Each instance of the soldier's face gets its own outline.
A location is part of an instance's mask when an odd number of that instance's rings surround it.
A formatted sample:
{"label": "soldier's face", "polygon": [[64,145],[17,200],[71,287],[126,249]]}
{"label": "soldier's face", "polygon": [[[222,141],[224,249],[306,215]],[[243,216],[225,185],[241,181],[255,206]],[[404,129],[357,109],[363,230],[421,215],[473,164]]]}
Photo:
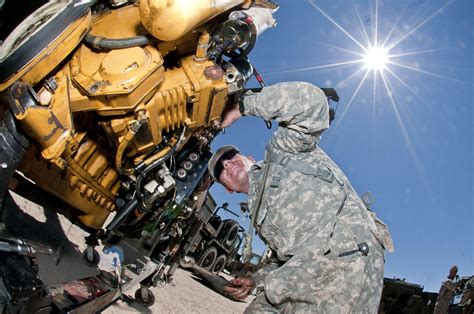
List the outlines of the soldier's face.
{"label": "soldier's face", "polygon": [[251,167],[254,163],[253,159],[244,156],[237,154],[230,159],[222,160],[223,169],[219,177],[220,182],[225,186],[228,190],[237,192],[248,193],[249,187],[248,177],[248,173]]}

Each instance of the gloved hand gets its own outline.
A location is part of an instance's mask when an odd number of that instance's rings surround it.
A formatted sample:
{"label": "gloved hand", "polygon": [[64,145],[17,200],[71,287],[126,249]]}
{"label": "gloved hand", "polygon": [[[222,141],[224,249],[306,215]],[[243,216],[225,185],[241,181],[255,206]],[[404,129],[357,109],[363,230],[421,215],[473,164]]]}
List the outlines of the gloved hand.
{"label": "gloved hand", "polygon": [[239,277],[230,281],[230,285],[224,287],[225,291],[231,294],[236,298],[240,300],[244,300],[252,291],[256,286],[256,284],[254,280],[250,277]]}

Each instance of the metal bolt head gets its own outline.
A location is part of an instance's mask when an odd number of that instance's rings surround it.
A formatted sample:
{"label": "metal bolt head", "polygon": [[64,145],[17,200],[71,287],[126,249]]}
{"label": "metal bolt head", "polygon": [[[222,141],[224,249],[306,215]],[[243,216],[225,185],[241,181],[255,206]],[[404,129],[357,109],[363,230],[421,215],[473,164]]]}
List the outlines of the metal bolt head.
{"label": "metal bolt head", "polygon": [[51,78],[46,79],[44,83],[44,87],[49,91],[54,94],[55,90],[58,88],[58,84],[54,77],[49,77]]}
{"label": "metal bolt head", "polygon": [[2,162],[1,164],[1,168],[6,169],[8,166],[6,162]]}
{"label": "metal bolt head", "polygon": [[100,87],[99,84],[96,83],[92,84],[89,88],[89,93],[93,94],[97,92],[98,91]]}
{"label": "metal bolt head", "polygon": [[188,171],[192,169],[193,165],[192,162],[188,161],[185,161],[183,164],[183,168]]}

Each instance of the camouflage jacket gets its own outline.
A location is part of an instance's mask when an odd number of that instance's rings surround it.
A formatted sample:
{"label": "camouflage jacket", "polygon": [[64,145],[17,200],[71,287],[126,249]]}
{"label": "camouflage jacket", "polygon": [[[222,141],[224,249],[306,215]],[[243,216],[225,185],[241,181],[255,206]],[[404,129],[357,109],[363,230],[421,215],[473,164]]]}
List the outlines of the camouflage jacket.
{"label": "camouflage jacket", "polygon": [[[323,132],[329,127],[329,119],[327,98],[321,89],[308,83],[300,82],[286,82],[267,87],[257,94],[245,94],[242,109],[244,115],[251,115],[277,121],[279,125],[267,147],[266,160],[255,164],[250,170],[248,202],[251,213],[255,216],[255,227],[258,234],[276,254],[276,262],[268,265],[253,277],[258,281],[269,271],[286,261],[301,247],[307,245],[319,248],[323,254],[328,251],[330,237],[339,237],[341,245],[340,249],[346,251],[357,249],[359,243],[364,242],[373,234],[381,244],[391,250],[391,239],[386,227],[364,204],[340,169],[317,145]],[[270,167],[266,180],[263,179],[266,167]],[[261,202],[257,201],[263,187]]]}

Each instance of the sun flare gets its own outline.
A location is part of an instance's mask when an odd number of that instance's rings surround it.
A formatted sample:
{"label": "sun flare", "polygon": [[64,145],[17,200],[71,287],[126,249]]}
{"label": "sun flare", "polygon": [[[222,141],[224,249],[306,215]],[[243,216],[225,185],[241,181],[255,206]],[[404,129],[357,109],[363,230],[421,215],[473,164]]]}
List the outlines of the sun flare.
{"label": "sun flare", "polygon": [[366,51],[364,55],[363,62],[366,68],[372,70],[377,71],[381,71],[385,69],[386,69],[389,58],[388,51],[389,50],[383,47],[369,47]]}

